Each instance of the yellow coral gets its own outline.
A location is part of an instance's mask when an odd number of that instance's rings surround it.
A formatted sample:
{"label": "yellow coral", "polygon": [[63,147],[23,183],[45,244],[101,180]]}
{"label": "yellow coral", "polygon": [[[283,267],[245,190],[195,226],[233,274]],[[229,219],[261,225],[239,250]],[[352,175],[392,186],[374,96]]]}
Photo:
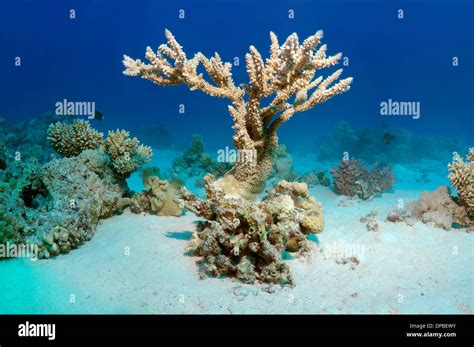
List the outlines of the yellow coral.
{"label": "yellow coral", "polygon": [[145,187],[147,191],[151,193],[151,195],[149,199],[151,211],[161,216],[181,216],[182,211],[178,204],[175,200],[178,195],[180,190],[180,186],[178,182],[172,181],[171,183],[166,180],[161,180],[156,176],[150,176],[145,182]]}
{"label": "yellow coral", "polygon": [[97,148],[103,139],[103,134],[93,129],[88,121],[77,119],[71,124],[61,122],[57,122],[49,126],[47,132],[47,139],[54,149],[60,154],[65,157],[71,157],[79,155],[84,150]]}
{"label": "yellow coral", "polygon": [[470,149],[465,161],[460,155],[456,155],[452,163],[448,164],[449,172],[448,176],[451,182],[452,186],[456,188],[459,198],[461,204],[466,207],[469,216],[474,216],[474,147]]}
{"label": "yellow coral", "polygon": [[324,228],[324,220],[322,212],[321,214],[305,215],[304,217],[301,221],[300,224],[302,231],[306,234],[312,233],[313,234],[318,234],[322,232]]}

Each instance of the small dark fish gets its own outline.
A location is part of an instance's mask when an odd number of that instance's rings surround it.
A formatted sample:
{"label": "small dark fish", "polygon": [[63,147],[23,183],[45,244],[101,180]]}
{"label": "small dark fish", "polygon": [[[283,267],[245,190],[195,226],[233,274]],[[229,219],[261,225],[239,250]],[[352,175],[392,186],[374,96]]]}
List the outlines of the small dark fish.
{"label": "small dark fish", "polygon": [[396,136],[389,133],[385,133],[383,137],[383,143],[386,144],[390,144],[392,140],[393,141],[396,137]]}
{"label": "small dark fish", "polygon": [[99,121],[103,120],[104,117],[102,113],[98,111],[95,111],[93,117],[91,119],[97,120]]}

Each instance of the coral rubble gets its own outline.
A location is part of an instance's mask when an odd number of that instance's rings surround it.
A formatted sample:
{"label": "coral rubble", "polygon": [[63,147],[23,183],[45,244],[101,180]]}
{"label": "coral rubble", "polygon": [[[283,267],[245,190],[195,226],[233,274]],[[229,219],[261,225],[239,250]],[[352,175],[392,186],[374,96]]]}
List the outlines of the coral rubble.
{"label": "coral rubble", "polygon": [[282,261],[282,252],[287,251],[302,254],[309,250],[308,234],[321,232],[324,227],[322,208],[315,198],[309,196],[306,183],[280,181],[261,202],[257,203],[241,198],[226,197],[224,192],[214,186],[215,176],[209,175],[205,177],[206,183],[207,200],[199,199],[184,188],[180,200],[181,206],[206,219],[205,222],[200,223],[189,244],[189,250],[198,256],[203,257],[206,273],[212,276],[228,275],[247,283],[262,282],[284,284],[294,284],[288,266]]}
{"label": "coral rubble", "polygon": [[365,223],[366,227],[368,231],[379,231],[380,229],[380,227],[377,221],[377,216],[378,212],[376,210],[372,210],[370,213],[364,216],[359,219],[361,223]]}
{"label": "coral rubble", "polygon": [[19,242],[38,245],[39,257],[45,258],[62,253],[66,253],[92,238],[99,219],[109,217],[127,206],[128,202],[127,196],[128,192],[123,183],[116,180],[113,174],[106,164],[104,155],[98,150],[85,150],[78,156],[69,158],[55,159],[42,166],[35,162],[13,162],[7,169],[0,173],[1,177],[0,192],[1,207],[0,212],[0,224],[7,223],[4,227],[0,228],[0,242]]}
{"label": "coral rubble", "polygon": [[374,166],[371,171],[363,164],[361,160],[350,159],[346,160],[341,160],[339,167],[330,170],[334,180],[334,190],[339,194],[352,197],[357,196],[362,199],[366,200],[378,194],[390,189],[395,183],[395,177],[389,167],[384,167]]}
{"label": "coral rubble", "polygon": [[[189,58],[169,30],[166,30],[167,44],[160,45],[156,53],[149,47],[145,50],[149,64],[124,56],[125,75],[142,77],[162,86],[185,84],[192,90],[199,90],[212,96],[229,99],[232,104],[228,109],[233,120],[235,132],[233,139],[236,150],[256,153],[256,160],[247,160],[237,161],[229,172],[214,183],[222,188],[226,195],[251,199],[263,190],[265,182],[273,166],[272,152],[277,148],[278,142],[277,129],[296,113],[308,110],[338,94],[348,91],[353,78],[347,78],[337,81],[343,70],[338,70],[324,79],[315,75],[319,70],[333,66],[341,59],[341,54],[326,57],[327,45],[318,46],[322,38],[321,30],[309,37],[300,44],[296,33],[289,36],[283,44],[279,43],[276,35],[271,33],[270,57],[265,61],[255,47],[251,46],[250,51],[246,56],[246,66],[249,79],[248,84],[235,85],[232,76],[230,63],[223,63],[217,52],[210,60],[200,52]],[[198,70],[201,64],[211,81],[206,80]],[[271,99],[270,103],[265,105],[264,101]]]}

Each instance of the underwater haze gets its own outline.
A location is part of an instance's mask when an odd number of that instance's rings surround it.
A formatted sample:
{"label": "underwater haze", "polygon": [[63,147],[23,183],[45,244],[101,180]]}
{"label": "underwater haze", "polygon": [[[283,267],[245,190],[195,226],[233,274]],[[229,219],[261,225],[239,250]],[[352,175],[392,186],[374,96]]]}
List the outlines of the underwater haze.
{"label": "underwater haze", "polygon": [[[472,313],[474,306],[473,236],[474,224],[474,2],[469,0],[399,1],[351,0],[280,1],[218,0],[196,1],[4,0],[0,4],[0,313],[384,313]],[[22,255],[21,246],[31,251]]]}
{"label": "underwater haze", "polygon": [[[184,139],[197,132],[202,133],[213,145],[229,142],[231,121],[224,100],[212,100],[204,95],[189,92],[184,87],[157,89],[152,84],[131,81],[122,75],[122,54],[141,56],[147,44],[156,49],[161,42],[165,28],[170,29],[190,54],[200,51],[211,56],[216,50],[227,62],[240,57],[241,65],[232,69],[237,82],[245,83],[245,54],[251,44],[267,54],[270,30],[283,38],[295,31],[303,38],[322,29],[331,53],[342,51],[350,60],[345,73],[356,78],[351,92],[336,102],[328,103],[303,115],[289,125],[282,135],[293,141],[307,139],[304,145],[311,145],[311,140],[340,120],[345,120],[357,128],[368,126],[397,125],[420,133],[462,137],[472,139],[474,81],[468,77],[474,74],[473,59],[472,14],[474,7],[472,1],[338,1],[180,1],[173,3],[162,1],[142,1],[130,7],[119,1],[48,1],[39,3],[32,1],[2,1],[0,14],[2,49],[1,61],[2,89],[1,114],[10,120],[23,119],[42,112],[54,111],[54,104],[61,99],[95,101],[110,128],[122,127],[132,130],[151,123],[164,122]],[[391,98],[400,101],[416,101],[421,103],[421,117],[415,121],[407,117],[381,117],[379,103]],[[12,62],[17,55],[23,59],[20,70]],[[177,106],[186,103],[186,114],[180,114]],[[69,9],[76,9],[76,19],[69,19]],[[404,9],[404,19],[397,18],[397,9]],[[185,9],[185,18],[181,20],[177,14],[180,9]],[[459,66],[452,66],[453,57],[459,57]],[[288,19],[290,9],[294,10],[294,19]],[[210,126],[201,127],[204,122]]]}

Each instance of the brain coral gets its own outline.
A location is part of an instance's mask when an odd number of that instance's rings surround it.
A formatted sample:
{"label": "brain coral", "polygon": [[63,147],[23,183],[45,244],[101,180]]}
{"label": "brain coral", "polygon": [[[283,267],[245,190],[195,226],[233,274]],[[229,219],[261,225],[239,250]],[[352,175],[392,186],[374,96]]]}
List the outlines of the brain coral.
{"label": "brain coral", "polygon": [[466,207],[468,213],[471,218],[474,217],[474,147],[469,150],[467,157],[467,161],[464,161],[462,157],[456,155],[452,163],[448,164],[449,172],[449,178],[453,187],[455,187],[458,192],[459,203]]}
{"label": "brain coral", "polygon": [[49,126],[47,132],[47,139],[55,150],[64,157],[73,157],[78,155],[83,151],[87,149],[96,149],[103,139],[103,134],[97,131],[91,127],[88,121],[77,119],[71,124],[61,122],[57,122]]}
{"label": "brain coral", "polygon": [[152,154],[151,148],[147,146],[141,145],[137,138],[130,138],[130,135],[128,131],[118,129],[115,131],[109,131],[107,139],[105,141],[105,148],[110,160],[110,164],[112,168],[119,176],[128,177],[132,173],[151,160]]}

